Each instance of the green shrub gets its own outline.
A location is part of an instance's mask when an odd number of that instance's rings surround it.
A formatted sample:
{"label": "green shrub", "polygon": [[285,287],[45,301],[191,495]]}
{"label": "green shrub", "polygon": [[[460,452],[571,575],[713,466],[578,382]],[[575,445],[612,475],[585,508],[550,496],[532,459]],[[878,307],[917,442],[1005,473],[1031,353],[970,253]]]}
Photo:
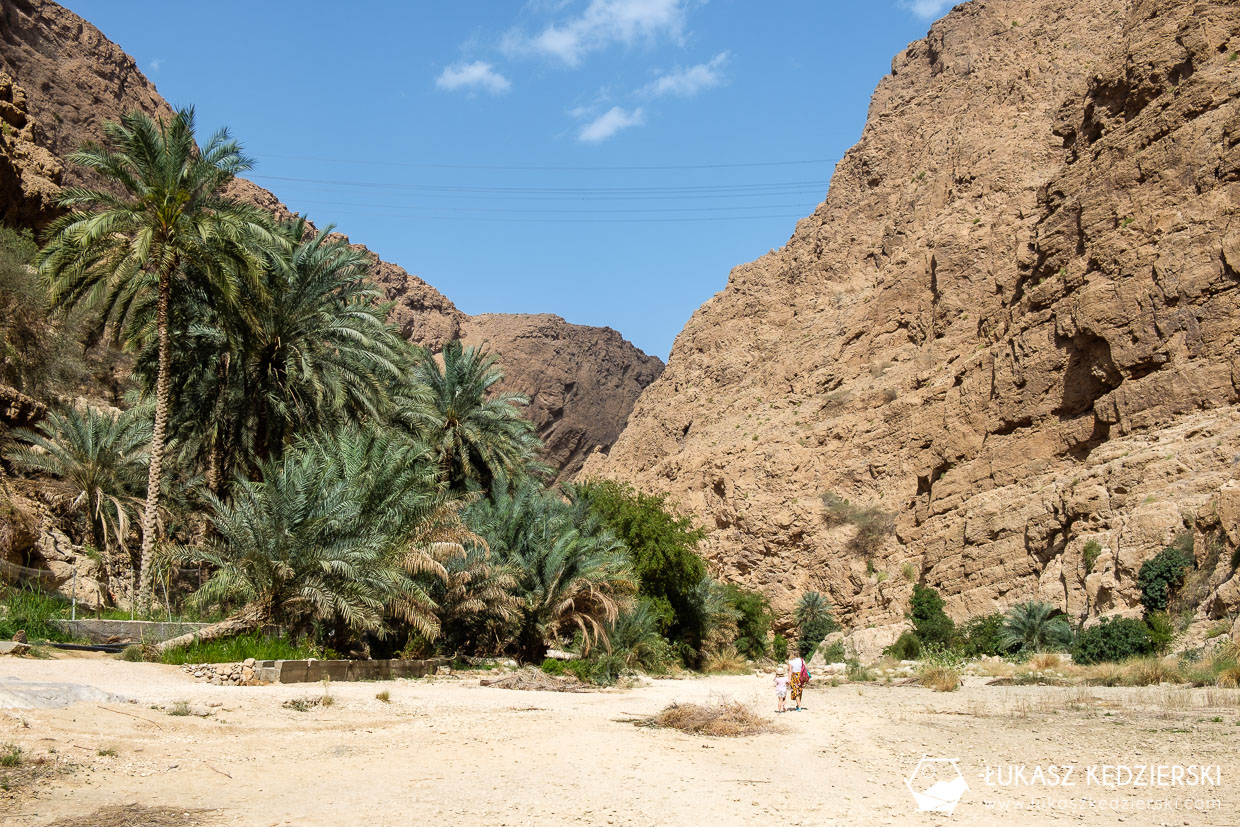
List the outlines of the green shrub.
{"label": "green shrub", "polygon": [[735,646],[740,653],[751,658],[761,658],[767,655],[767,638],[772,619],[769,602],[765,596],[758,592],[748,590],[734,584],[726,584],[725,589],[728,601],[737,614],[737,635]]}
{"label": "green shrub", "polygon": [[540,670],[549,675],[556,676],[563,676],[567,670],[564,662],[558,659],[551,658],[547,658],[541,663]]}
{"label": "green shrub", "polygon": [[137,644],[128,645],[120,654],[119,659],[129,662],[141,662],[145,660],[143,647]]}
{"label": "green shrub", "polygon": [[1147,629],[1155,652],[1164,653],[1169,649],[1176,635],[1175,625],[1168,613],[1164,611],[1156,611],[1149,614],[1146,618]]}
{"label": "green shrub", "polygon": [[837,630],[839,626],[831,613],[831,605],[818,591],[804,592],[799,600],[794,615],[799,629],[798,648],[800,656],[809,659],[820,642],[829,634]]}
{"label": "green shrub", "polygon": [[995,612],[990,614],[975,616],[969,619],[960,629],[960,647],[962,654],[968,657],[997,656],[1005,654],[1007,650],[1003,644],[1005,613]]}
{"label": "green shrub", "polygon": [[914,631],[904,631],[895,642],[884,650],[884,654],[898,660],[915,660],[920,656],[922,649],[922,642]]}
{"label": "green shrub", "polygon": [[1084,665],[1108,662],[1118,662],[1131,658],[1154,654],[1155,647],[1148,628],[1143,621],[1129,618],[1111,617],[1094,626],[1082,629],[1077,635],[1072,651],[1074,661]]}
{"label": "green shrub", "polygon": [[918,639],[923,644],[938,644],[946,647],[951,645],[955,636],[955,623],[943,612],[944,601],[935,589],[918,584],[914,584],[913,594],[910,602],[912,623]]}
{"label": "green shrub", "polygon": [[[771,647],[772,655],[776,660],[781,661],[786,660],[788,656],[788,644],[786,638],[780,634],[775,634]],[[802,657],[807,659],[813,655],[802,651]]]}
{"label": "green shrub", "polygon": [[1103,550],[1101,545],[1097,540],[1091,539],[1084,544],[1083,551],[1083,562],[1085,571],[1087,575],[1091,573],[1098,558],[1101,554]]}
{"label": "green shrub", "polygon": [[1065,616],[1051,604],[1041,601],[1032,600],[1012,606],[1005,616],[1002,644],[1007,650],[1027,654],[1065,648],[1071,645],[1073,637],[1071,629]]}
{"label": "green shrub", "polygon": [[20,766],[23,762],[23,750],[17,745],[10,742],[0,746],[0,767],[7,768],[15,768]]}
{"label": "green shrub", "polygon": [[1187,533],[1180,536],[1174,544],[1165,548],[1152,558],[1143,563],[1138,574],[1138,582],[1141,592],[1141,601],[1147,613],[1167,610],[1171,597],[1183,582],[1188,569],[1196,564],[1192,555],[1193,539],[1191,534]]}
{"label": "green shrub", "polygon": [[826,663],[841,663],[845,662],[845,650],[843,641],[838,640],[820,649],[821,653]]}
{"label": "green shrub", "polygon": [[591,670],[590,664],[583,660],[573,660],[565,663],[564,668],[570,673],[583,682],[591,682],[590,676]]}

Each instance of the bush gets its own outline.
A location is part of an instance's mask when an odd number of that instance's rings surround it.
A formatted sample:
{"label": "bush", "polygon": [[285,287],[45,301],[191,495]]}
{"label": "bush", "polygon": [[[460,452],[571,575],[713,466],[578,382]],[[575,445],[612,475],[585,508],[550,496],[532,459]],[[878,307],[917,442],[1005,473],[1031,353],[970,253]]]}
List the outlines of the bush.
{"label": "bush", "polygon": [[1065,616],[1051,604],[1042,601],[1030,600],[1011,607],[1005,617],[1002,644],[1010,650],[1025,653],[1039,652],[1048,649],[1066,648],[1072,641],[1072,632]]}
{"label": "bush", "polygon": [[996,656],[1005,654],[1007,650],[1003,643],[1005,615],[1001,612],[995,612],[990,614],[975,616],[969,619],[960,630],[960,646],[962,654],[968,657]]}
{"label": "bush", "polygon": [[884,654],[898,660],[915,660],[920,656],[922,649],[922,644],[916,633],[911,631],[904,631],[895,642],[884,650]]}
{"label": "bush", "polygon": [[847,524],[855,526],[856,532],[848,543],[848,548],[855,553],[867,556],[874,554],[881,546],[884,540],[895,531],[895,516],[874,506],[864,507],[851,504],[848,500],[832,492],[827,492],[821,497],[824,507],[824,521],[829,527]]}
{"label": "bush", "polygon": [[839,625],[831,614],[831,606],[818,591],[804,592],[799,600],[794,614],[799,630],[798,649],[800,656],[807,659],[811,657],[818,644],[830,633],[838,630]]}
{"label": "bush", "polygon": [[[777,634],[774,637],[771,648],[773,657],[777,660],[782,661],[787,659],[788,655],[788,644],[786,639],[783,635]],[[803,651],[801,656],[808,659],[813,654],[808,654]]]}
{"label": "bush", "polygon": [[728,601],[737,613],[737,637],[735,645],[740,654],[756,659],[767,656],[767,637],[771,624],[772,618],[768,599],[759,592],[747,590],[734,584],[727,584],[725,588]]}
{"label": "bush", "polygon": [[935,589],[915,583],[911,600],[911,620],[918,639],[923,644],[937,644],[945,647],[951,645],[955,636],[955,624],[943,611],[944,601]]}
{"label": "bush", "polygon": [[843,641],[837,640],[819,650],[826,663],[841,663],[845,662],[845,649]]}
{"label": "bush", "polygon": [[1075,662],[1086,665],[1108,662],[1117,662],[1131,658],[1153,654],[1155,647],[1146,624],[1138,619],[1111,617],[1094,626],[1080,630],[1071,650]]}
{"label": "bush", "polygon": [[1141,590],[1141,601],[1147,613],[1166,610],[1172,595],[1184,581],[1187,570],[1196,564],[1192,555],[1193,541],[1192,535],[1187,533],[1180,536],[1173,545],[1165,548],[1152,558],[1143,563],[1138,574],[1138,584]]}
{"label": "bush", "polygon": [[1085,571],[1087,575],[1091,573],[1095,564],[1103,549],[1097,540],[1091,539],[1084,544],[1083,551],[1083,562]]}
{"label": "bush", "polygon": [[1146,619],[1147,628],[1155,652],[1164,653],[1169,649],[1176,635],[1175,626],[1169,614],[1164,611],[1157,611],[1149,614]]}
{"label": "bush", "polygon": [[558,677],[564,675],[568,671],[563,661],[551,658],[547,658],[542,663],[540,667],[541,671],[549,675]]}

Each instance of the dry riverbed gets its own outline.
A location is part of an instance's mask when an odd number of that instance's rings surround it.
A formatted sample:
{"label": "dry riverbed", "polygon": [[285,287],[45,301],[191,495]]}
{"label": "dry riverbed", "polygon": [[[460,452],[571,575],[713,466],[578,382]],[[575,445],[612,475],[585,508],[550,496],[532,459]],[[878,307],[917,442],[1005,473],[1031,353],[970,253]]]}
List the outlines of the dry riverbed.
{"label": "dry riverbed", "polygon": [[[810,686],[804,711],[775,716],[769,675],[652,681],[633,689],[577,694],[481,688],[478,673],[430,679],[331,684],[327,705],[322,684],[225,688],[197,682],[178,668],[89,655],[46,660],[1,658],[0,679],[83,684],[127,700],[81,701],[60,709],[0,709],[0,744],[20,747],[22,767],[0,770],[10,789],[0,793],[0,825],[189,824],[299,825],[444,823],[531,824],[898,824],[1089,823],[1233,825],[1240,821],[1240,691],[1219,689],[986,686],[986,678],[972,677],[956,692],[938,693],[918,687],[869,685]],[[674,702],[710,702],[725,698],[743,702],[771,717],[781,732],[732,739],[710,738],[632,725]],[[921,813],[905,782],[923,757],[955,759],[967,786],[953,815]],[[947,762],[930,762],[913,784],[923,792],[934,779],[949,783],[955,772]],[[1186,786],[1190,767],[1218,768],[1196,776],[1204,785]],[[1171,786],[1176,765],[1186,773]]]}

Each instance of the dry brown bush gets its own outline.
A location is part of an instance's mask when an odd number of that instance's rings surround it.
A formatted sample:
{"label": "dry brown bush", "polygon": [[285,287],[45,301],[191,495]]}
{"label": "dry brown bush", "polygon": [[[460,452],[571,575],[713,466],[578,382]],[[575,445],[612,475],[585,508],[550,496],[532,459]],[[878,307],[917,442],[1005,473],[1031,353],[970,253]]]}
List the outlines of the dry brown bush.
{"label": "dry brown bush", "polygon": [[923,668],[918,677],[922,686],[942,692],[954,691],[960,686],[960,675],[958,671],[949,667],[937,666]]}
{"label": "dry brown bush", "polygon": [[673,703],[654,717],[637,722],[642,725],[676,729],[691,734],[718,737],[740,737],[775,731],[776,727],[769,719],[755,713],[742,703],[729,700],[722,700],[711,704]]}

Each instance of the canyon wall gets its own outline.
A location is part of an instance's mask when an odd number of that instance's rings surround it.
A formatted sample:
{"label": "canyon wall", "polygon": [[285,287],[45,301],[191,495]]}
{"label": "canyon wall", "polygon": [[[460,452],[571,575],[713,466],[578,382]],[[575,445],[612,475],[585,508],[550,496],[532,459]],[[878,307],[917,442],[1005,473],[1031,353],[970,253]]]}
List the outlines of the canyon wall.
{"label": "canyon wall", "polygon": [[[938,587],[957,619],[1041,597],[1082,618],[1136,611],[1139,564],[1183,532],[1198,529],[1197,553],[1214,597],[1201,603],[1198,621],[1233,620],[1240,606],[1227,538],[1239,528],[1227,505],[1240,464],[1240,58],[1240,5],[1178,0],[976,0],[959,6],[896,57],[874,94],[862,136],[838,164],[826,199],[780,250],[732,270],[726,288],[698,309],[679,336],[663,375],[644,392],[614,448],[589,458],[582,475],[626,479],[651,492],[666,492],[708,530],[705,553],[721,575],[765,591],[785,621],[799,593],[812,588],[827,594],[846,623],[890,640],[900,626],[914,581]],[[1102,553],[1085,560],[1091,540]]]}

